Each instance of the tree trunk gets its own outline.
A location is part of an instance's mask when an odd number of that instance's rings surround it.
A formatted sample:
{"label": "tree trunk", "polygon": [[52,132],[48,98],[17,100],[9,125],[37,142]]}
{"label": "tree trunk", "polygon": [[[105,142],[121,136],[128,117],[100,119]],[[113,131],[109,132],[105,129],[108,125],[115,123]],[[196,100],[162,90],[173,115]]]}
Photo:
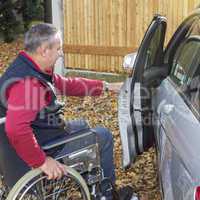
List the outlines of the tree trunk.
{"label": "tree trunk", "polygon": [[52,0],[44,0],[44,22],[51,23],[52,23]]}

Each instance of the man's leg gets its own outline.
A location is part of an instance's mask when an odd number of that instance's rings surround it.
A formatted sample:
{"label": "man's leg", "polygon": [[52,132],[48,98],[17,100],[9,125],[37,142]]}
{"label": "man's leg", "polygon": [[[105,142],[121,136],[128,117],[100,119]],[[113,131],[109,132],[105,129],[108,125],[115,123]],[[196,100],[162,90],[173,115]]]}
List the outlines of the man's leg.
{"label": "man's leg", "polygon": [[[113,156],[113,139],[112,135],[108,129],[101,127],[96,127],[94,129],[100,141],[99,140],[100,146],[100,153],[101,167],[103,168],[104,172],[104,176],[110,178],[114,187],[115,183],[115,170]],[[116,192],[115,187],[112,194],[108,194],[106,198],[108,200],[139,200],[138,196],[137,195],[133,193],[133,191],[132,187],[128,186],[126,186],[117,191]]]}
{"label": "man's leg", "polygon": [[[114,186],[115,182],[115,175],[113,159],[113,139],[112,135],[109,131],[108,129],[101,127],[100,127],[93,128],[93,129],[97,135],[100,153],[100,164],[102,169],[104,173],[104,177],[110,179],[107,181],[103,181],[101,186],[102,186],[103,191],[102,192],[104,191],[106,196],[106,200],[113,200],[111,191],[106,191],[111,185],[110,180]],[[72,121],[66,122],[66,130],[69,134],[70,131],[70,135],[74,135],[72,134],[76,132],[81,130],[80,129],[84,127],[84,121],[82,120],[74,120]],[[67,145],[58,153],[61,155],[62,155],[67,152],[69,147]]]}
{"label": "man's leg", "polygon": [[104,172],[104,176],[110,178],[113,184],[115,184],[115,170],[113,156],[113,139],[112,135],[108,129],[101,127],[94,128],[94,129],[97,135],[99,140],[100,152],[100,156],[101,166]]}
{"label": "man's leg", "polygon": [[[113,156],[113,139],[112,135],[109,130],[103,127],[95,127],[97,128],[93,128],[93,129],[96,133],[99,140],[100,154],[100,163],[102,168],[104,172],[104,176],[110,179],[111,180],[113,185],[115,185],[115,170]],[[106,196],[106,200],[130,200],[132,196],[133,191],[132,190],[130,187],[126,187],[122,189],[121,189],[118,195],[118,193],[117,193],[115,198],[111,193],[107,193]],[[72,135],[73,133],[73,131],[78,131],[83,125],[84,124],[82,120],[76,120],[72,122],[68,122],[70,123],[70,128]],[[63,154],[63,152],[67,152],[68,148],[66,145],[60,153]],[[68,123],[65,124],[68,125]]]}
{"label": "man's leg", "polygon": [[[104,176],[110,178],[113,184],[115,183],[115,169],[113,159],[113,139],[112,135],[108,129],[104,128],[99,126],[100,127],[93,128],[97,135],[100,149],[100,163],[104,173]],[[79,131],[85,127],[86,126],[84,120],[80,119],[79,120],[75,120],[69,121],[66,122],[66,132],[70,132],[70,135],[73,135],[73,133]],[[63,150],[58,154],[63,154],[63,152],[67,152],[68,148],[67,146],[63,148]]]}

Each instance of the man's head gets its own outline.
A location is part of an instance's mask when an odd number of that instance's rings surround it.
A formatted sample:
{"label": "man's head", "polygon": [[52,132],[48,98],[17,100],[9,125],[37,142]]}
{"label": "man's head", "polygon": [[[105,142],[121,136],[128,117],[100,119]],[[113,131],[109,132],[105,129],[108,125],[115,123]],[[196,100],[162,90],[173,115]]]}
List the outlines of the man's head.
{"label": "man's head", "polygon": [[32,26],[30,29],[25,35],[24,43],[25,49],[29,54],[31,54],[38,64],[44,69],[48,67],[53,67],[58,57],[62,55],[62,43],[60,33],[55,27],[50,24],[44,23],[43,23]]}

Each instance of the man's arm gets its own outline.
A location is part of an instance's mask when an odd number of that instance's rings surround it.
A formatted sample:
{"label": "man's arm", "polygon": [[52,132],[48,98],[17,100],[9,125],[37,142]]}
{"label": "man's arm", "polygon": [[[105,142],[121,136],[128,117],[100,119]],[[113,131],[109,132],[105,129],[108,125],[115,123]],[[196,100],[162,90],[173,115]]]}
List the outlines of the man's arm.
{"label": "man's arm", "polygon": [[47,174],[49,179],[60,178],[65,172],[63,165],[52,158],[51,157],[47,157],[43,151],[40,147],[34,135],[33,131],[31,127],[31,122],[35,120],[37,114],[46,104],[45,99],[40,98],[45,96],[41,93],[45,90],[42,85],[35,81],[28,80],[26,79],[27,82],[23,81],[16,83],[9,89],[8,94],[7,102],[8,104],[8,108],[6,116],[6,122],[5,127],[7,135],[11,144],[16,151],[19,157],[27,163],[30,167],[35,168],[39,167],[45,174]]}
{"label": "man's arm", "polygon": [[66,78],[61,76],[55,73],[53,77],[55,86],[56,87],[60,94],[70,96],[96,96],[101,95],[101,94],[103,90],[103,81],[99,80],[94,80],[83,78]]}
{"label": "man's arm", "polygon": [[[42,101],[40,106],[38,102],[39,102],[38,95],[34,96],[32,90],[35,86],[31,81],[25,83],[25,81],[23,80],[17,83],[16,83],[9,89],[8,94],[7,102],[8,106],[6,117],[5,129],[10,142],[15,149],[18,155],[31,167],[37,167],[44,163],[45,159],[45,154],[38,144],[31,127],[31,122],[34,121],[42,103]],[[29,87],[25,87],[29,85]]]}
{"label": "man's arm", "polygon": [[103,84],[103,90],[106,91],[111,91],[117,93],[119,92],[121,87],[123,83],[124,82],[117,82],[111,83],[104,81]]}
{"label": "man's arm", "polygon": [[83,78],[66,78],[61,76],[57,74],[54,74],[53,80],[54,79],[55,86],[58,90],[60,94],[70,96],[96,96],[101,95],[103,91],[108,91],[119,92],[120,89],[122,84],[121,82],[119,83],[110,83],[103,81],[99,80],[95,80]]}

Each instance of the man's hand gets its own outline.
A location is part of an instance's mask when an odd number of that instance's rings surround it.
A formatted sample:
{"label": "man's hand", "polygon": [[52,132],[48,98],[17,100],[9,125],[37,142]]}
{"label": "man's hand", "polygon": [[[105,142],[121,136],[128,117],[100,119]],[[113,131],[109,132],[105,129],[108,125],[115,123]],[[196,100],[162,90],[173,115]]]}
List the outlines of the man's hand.
{"label": "man's hand", "polygon": [[39,167],[48,177],[48,179],[59,179],[65,174],[67,174],[66,169],[65,171],[64,165],[54,159],[50,157],[46,157],[46,159],[44,163]]}
{"label": "man's hand", "polygon": [[117,82],[115,83],[107,83],[108,91],[113,91],[111,92],[119,93],[120,89],[123,84],[123,82]]}

